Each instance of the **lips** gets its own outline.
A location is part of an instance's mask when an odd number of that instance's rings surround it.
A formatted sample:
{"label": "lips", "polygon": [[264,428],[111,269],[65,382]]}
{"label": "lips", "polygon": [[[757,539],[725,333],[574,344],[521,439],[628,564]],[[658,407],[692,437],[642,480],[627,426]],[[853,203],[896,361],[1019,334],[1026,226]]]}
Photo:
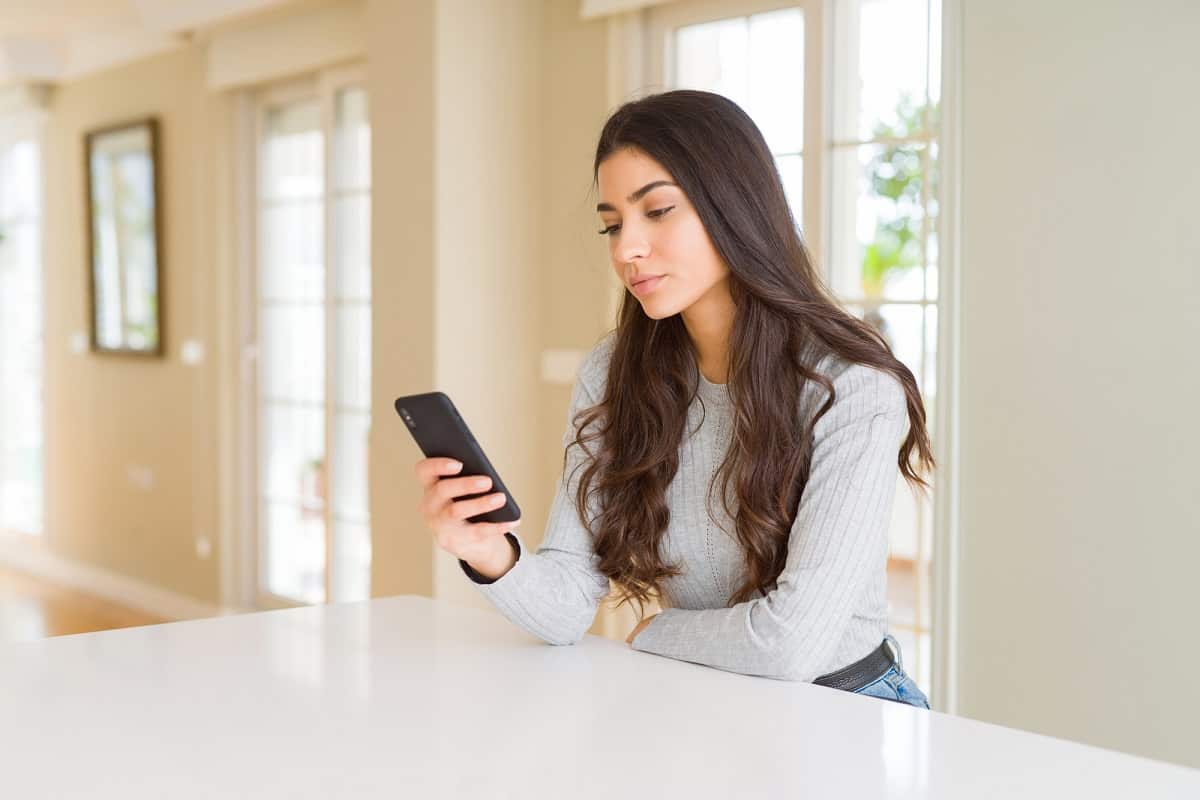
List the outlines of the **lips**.
{"label": "lips", "polygon": [[647,276],[640,279],[632,285],[632,290],[640,296],[644,295],[654,290],[665,279],[666,275],[658,275],[654,276]]}

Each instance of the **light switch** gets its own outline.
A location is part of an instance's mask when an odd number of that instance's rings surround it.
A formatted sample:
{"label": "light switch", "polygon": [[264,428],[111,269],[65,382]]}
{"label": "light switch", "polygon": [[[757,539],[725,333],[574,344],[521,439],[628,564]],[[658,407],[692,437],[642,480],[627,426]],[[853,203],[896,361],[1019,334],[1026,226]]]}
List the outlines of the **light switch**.
{"label": "light switch", "polygon": [[185,364],[190,366],[199,364],[205,359],[205,349],[204,345],[201,341],[194,339],[189,339],[184,341],[181,346],[180,355],[181,361]]}

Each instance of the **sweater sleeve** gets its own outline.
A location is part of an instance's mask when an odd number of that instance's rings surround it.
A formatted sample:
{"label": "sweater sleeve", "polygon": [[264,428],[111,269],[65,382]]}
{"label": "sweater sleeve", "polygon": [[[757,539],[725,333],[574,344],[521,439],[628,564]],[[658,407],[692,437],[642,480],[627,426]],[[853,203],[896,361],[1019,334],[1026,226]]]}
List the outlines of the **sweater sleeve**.
{"label": "sweater sleeve", "polygon": [[[506,534],[516,551],[517,561],[509,571],[498,579],[489,582],[460,560],[462,569],[492,605],[517,626],[550,644],[561,645],[578,643],[591,625],[600,602],[610,591],[609,579],[598,570],[590,535],[582,523],[575,505],[575,495],[586,454],[575,443],[573,420],[575,413],[598,402],[590,384],[597,370],[597,350],[593,350],[583,365],[574,385],[562,443],[568,457],[552,503],[542,544],[535,553],[529,553],[518,532]],[[588,511],[595,518],[594,501]],[[587,445],[594,449],[599,445],[593,441]]]}
{"label": "sweater sleeve", "polygon": [[807,682],[844,665],[828,665],[873,571],[886,569],[888,525],[896,489],[898,449],[908,429],[907,408],[902,386],[888,373],[855,363],[834,379],[835,403],[815,425],[810,473],[790,533],[785,566],[769,594],[727,608],[690,610],[667,608],[654,618],[632,642],[633,649],[750,675]]}

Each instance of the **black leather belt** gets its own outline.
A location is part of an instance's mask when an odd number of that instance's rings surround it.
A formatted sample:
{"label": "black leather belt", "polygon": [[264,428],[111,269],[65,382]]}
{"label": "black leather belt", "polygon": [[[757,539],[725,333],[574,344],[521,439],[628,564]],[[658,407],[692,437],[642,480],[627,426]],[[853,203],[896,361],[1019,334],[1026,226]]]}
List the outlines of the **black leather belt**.
{"label": "black leather belt", "polygon": [[862,659],[848,666],[813,680],[813,684],[854,692],[881,678],[896,662],[885,638],[878,648]]}

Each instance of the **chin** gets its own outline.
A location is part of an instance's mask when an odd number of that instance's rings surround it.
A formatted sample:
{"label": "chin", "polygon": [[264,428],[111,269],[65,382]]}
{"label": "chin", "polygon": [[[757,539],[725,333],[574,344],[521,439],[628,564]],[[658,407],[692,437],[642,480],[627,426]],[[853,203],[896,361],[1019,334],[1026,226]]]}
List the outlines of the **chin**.
{"label": "chin", "polygon": [[673,304],[666,303],[659,301],[650,300],[649,302],[640,302],[643,311],[646,316],[655,320],[660,320],[674,315],[678,313],[679,309],[675,308]]}

